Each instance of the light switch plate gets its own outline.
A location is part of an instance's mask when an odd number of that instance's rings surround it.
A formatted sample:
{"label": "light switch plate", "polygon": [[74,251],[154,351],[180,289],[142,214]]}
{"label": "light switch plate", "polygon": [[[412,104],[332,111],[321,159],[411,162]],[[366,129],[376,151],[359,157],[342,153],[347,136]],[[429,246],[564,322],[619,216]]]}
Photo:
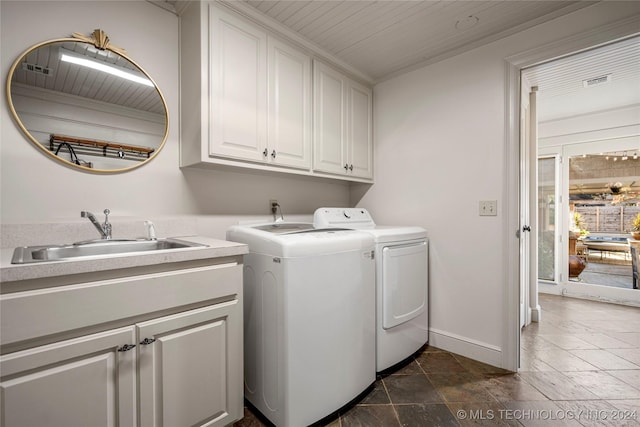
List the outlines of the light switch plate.
{"label": "light switch plate", "polygon": [[480,201],[479,204],[479,215],[482,216],[497,216],[497,200],[489,200],[487,201]]}

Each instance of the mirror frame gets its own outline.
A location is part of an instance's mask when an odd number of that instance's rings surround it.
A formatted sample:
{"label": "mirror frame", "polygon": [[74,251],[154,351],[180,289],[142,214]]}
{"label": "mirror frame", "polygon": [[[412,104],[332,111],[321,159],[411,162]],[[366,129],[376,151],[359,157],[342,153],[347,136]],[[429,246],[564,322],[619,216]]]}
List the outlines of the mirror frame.
{"label": "mirror frame", "polygon": [[[79,33],[73,33],[71,37],[53,39],[38,43],[30,47],[20,54],[9,70],[6,85],[6,90],[8,105],[11,112],[16,123],[28,139],[41,151],[58,162],[66,166],[79,170],[92,173],[103,174],[113,174],[125,172],[141,167],[154,159],[163,148],[168,137],[169,125],[169,111],[165,98],[156,82],[141,66],[126,55],[125,50],[111,44],[108,37],[104,31],[96,29],[91,36],[85,36]],[[110,169],[97,169],[77,164],[58,156],[48,149],[32,135],[23,123],[15,109],[13,102],[11,87],[14,73],[16,68],[20,66],[28,54],[43,46],[61,42],[82,42],[93,44],[97,49],[104,50],[108,50],[117,54],[127,60],[133,65],[152,82],[161,100],[164,107],[165,114],[164,134],[158,148],[146,159],[136,164],[122,168]]]}

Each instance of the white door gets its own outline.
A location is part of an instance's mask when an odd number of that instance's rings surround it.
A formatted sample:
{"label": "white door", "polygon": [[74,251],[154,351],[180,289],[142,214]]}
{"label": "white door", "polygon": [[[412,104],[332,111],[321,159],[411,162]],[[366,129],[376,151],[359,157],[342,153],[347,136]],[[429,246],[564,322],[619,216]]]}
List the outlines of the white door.
{"label": "white door", "polygon": [[243,410],[242,385],[242,311],[237,300],[227,302],[138,324],[140,379],[140,426],[224,426],[242,417]]}
{"label": "white door", "polygon": [[210,107],[210,140],[209,155],[220,156],[263,162],[266,158],[264,154],[267,149],[267,38],[265,33],[241,19],[212,6],[210,10],[210,61],[211,84],[209,97]]}
{"label": "white door", "polygon": [[[520,287],[520,328],[532,322],[532,307],[538,307],[537,288],[538,274],[537,215],[538,194],[537,171],[537,120],[536,103],[537,87],[531,87],[523,76],[521,85],[520,146],[521,171],[520,182]],[[540,311],[536,309],[536,322]]]}
{"label": "white door", "polygon": [[314,154],[313,167],[315,171],[339,174],[346,174],[348,167],[346,160],[346,125],[345,121],[346,95],[345,79],[343,75],[319,62],[314,60],[314,103]]}
{"label": "white door", "polygon": [[530,238],[531,232],[530,203],[530,187],[531,171],[529,159],[530,131],[530,114],[529,93],[531,89],[523,76],[522,81],[520,119],[520,162],[521,166],[520,171],[520,279],[519,320],[520,328],[524,327],[527,323],[527,312],[529,291],[530,263]]}
{"label": "white door", "polygon": [[276,39],[270,37],[268,41],[269,47],[269,100],[268,121],[269,125],[268,144],[268,161],[274,164],[295,167],[303,169],[311,169],[311,60],[309,56]]}
{"label": "white door", "polygon": [[347,93],[348,97],[348,142],[346,146],[347,151],[346,160],[348,163],[349,175],[365,178],[373,178],[373,156],[372,133],[372,90],[349,80]]}
{"label": "white door", "polygon": [[0,357],[0,371],[2,375],[0,386],[2,427],[46,426],[51,427],[95,427],[136,426],[136,368],[135,331],[132,326],[4,355]]}

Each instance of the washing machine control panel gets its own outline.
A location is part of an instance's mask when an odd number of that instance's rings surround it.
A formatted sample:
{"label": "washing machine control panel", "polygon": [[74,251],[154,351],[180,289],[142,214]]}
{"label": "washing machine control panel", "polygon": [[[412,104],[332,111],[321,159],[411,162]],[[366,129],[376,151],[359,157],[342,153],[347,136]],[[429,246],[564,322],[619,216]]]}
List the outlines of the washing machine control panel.
{"label": "washing machine control panel", "polygon": [[375,223],[366,209],[360,208],[318,208],[314,214],[314,227],[319,228],[339,227],[354,228],[371,228],[375,227]]}

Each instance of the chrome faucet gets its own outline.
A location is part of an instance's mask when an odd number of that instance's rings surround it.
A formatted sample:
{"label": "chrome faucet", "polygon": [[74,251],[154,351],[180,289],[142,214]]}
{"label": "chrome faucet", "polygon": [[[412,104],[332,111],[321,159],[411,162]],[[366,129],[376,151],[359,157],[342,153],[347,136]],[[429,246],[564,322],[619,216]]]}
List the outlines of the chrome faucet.
{"label": "chrome faucet", "polygon": [[95,216],[91,212],[85,211],[81,211],[81,217],[88,218],[98,231],[100,234],[102,239],[112,239],[112,226],[108,219],[108,215],[110,214],[110,210],[105,208],[104,212],[105,216],[105,222],[101,225],[97,220]]}

